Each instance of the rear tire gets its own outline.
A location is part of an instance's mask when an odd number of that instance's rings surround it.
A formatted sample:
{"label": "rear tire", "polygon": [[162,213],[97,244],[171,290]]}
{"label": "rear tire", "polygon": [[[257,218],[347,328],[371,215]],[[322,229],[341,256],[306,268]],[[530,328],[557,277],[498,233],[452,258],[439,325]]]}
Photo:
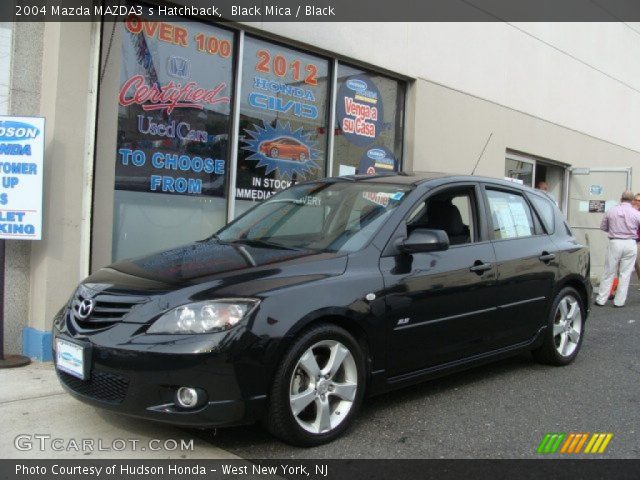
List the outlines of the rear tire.
{"label": "rear tire", "polygon": [[558,366],[568,365],[576,358],[581,346],[585,331],[585,310],[581,296],[573,287],[565,287],[558,294],[553,302],[544,336],[543,344],[532,352],[534,359],[541,363]]}
{"label": "rear tire", "polygon": [[322,324],[304,333],[293,344],[282,360],[275,375],[270,394],[268,412],[263,424],[275,436],[292,445],[308,447],[330,442],[344,433],[357,413],[363,397],[365,388],[365,365],[364,356],[358,342],[345,330],[332,324]]}

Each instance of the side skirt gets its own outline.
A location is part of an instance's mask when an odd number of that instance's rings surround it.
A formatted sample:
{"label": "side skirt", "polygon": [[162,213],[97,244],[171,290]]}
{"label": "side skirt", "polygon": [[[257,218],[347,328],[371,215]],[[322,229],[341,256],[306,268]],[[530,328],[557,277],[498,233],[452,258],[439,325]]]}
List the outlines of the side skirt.
{"label": "side skirt", "polygon": [[372,396],[385,393],[394,390],[444,376],[453,373],[466,370],[502,359],[507,358],[532,349],[539,345],[545,332],[547,327],[543,326],[534,337],[529,340],[503,348],[468,357],[443,364],[422,369],[387,378],[385,370],[372,371],[368,395]]}

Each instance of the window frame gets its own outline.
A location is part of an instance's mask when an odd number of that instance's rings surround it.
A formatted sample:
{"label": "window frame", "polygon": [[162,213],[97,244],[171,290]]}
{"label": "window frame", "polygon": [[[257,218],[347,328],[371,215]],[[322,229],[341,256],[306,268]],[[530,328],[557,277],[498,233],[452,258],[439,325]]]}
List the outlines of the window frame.
{"label": "window frame", "polygon": [[[408,96],[410,92],[412,77],[405,75],[374,65],[308,44],[296,39],[288,38],[247,25],[213,21],[209,18],[198,15],[181,15],[176,18],[182,21],[191,21],[213,26],[233,34],[232,65],[232,80],[230,85],[231,101],[230,121],[228,128],[228,141],[224,196],[225,203],[224,218],[225,226],[243,215],[237,212],[236,206],[239,129],[242,77],[244,65],[244,41],[246,36],[277,46],[298,51],[324,59],[328,61],[327,88],[327,112],[325,125],[327,137],[326,144],[321,145],[326,149],[325,161],[322,166],[325,177],[334,176],[333,167],[335,136],[335,119],[338,67],[344,64],[377,75],[382,76],[399,83],[402,89],[403,110],[397,114],[402,116],[401,122],[402,130],[399,134],[400,149],[398,157],[399,171],[404,168],[406,149],[406,127]],[[101,194],[109,197],[107,202],[99,202],[106,206],[98,214],[102,219],[98,222],[91,221],[90,248],[90,272],[115,261],[112,256],[114,225],[112,212],[114,203],[114,189],[109,180],[114,175],[115,167],[110,159],[113,157],[111,149],[105,154],[104,145],[111,144],[113,139],[105,136],[101,142],[96,141],[94,147],[94,167],[96,171],[106,169],[110,170]],[[105,115],[99,107],[96,111],[96,138],[112,134],[112,130],[117,130],[117,125],[107,125],[103,122],[111,121],[110,114]],[[101,83],[97,87],[98,102],[105,105],[113,100],[108,92],[118,90],[120,80],[116,80],[106,86]],[[99,68],[105,69],[105,62],[109,62],[110,43],[100,41]],[[94,233],[99,224],[106,224],[109,231],[108,240],[97,242]],[[100,28],[101,32],[117,28],[118,24],[103,16],[100,20]],[[96,212],[96,203],[92,202],[92,213]],[[118,53],[120,44],[113,48]],[[153,0],[144,3],[157,4]],[[98,158],[109,158],[103,162]]]}
{"label": "window frame", "polygon": [[[532,165],[532,185],[523,185],[529,187],[534,190],[538,181],[536,174],[537,167],[540,165],[546,168],[562,168],[563,174],[561,192],[558,199],[552,198],[560,211],[566,216],[569,202],[568,198],[570,169],[570,165],[557,161],[512,149],[507,148],[505,154],[505,167],[508,160],[525,163]],[[513,177],[507,177],[505,168],[505,179]]]}
{"label": "window frame", "polygon": [[390,236],[386,246],[380,256],[385,257],[397,255],[399,251],[395,245],[396,239],[408,237],[407,220],[417,206],[425,202],[431,197],[436,196],[448,190],[456,190],[472,192],[475,199],[475,207],[472,202],[471,208],[475,217],[477,238],[473,242],[462,244],[450,245],[449,250],[459,248],[470,247],[490,242],[488,226],[486,219],[486,206],[481,184],[477,182],[462,181],[458,182],[447,183],[430,189],[425,192],[416,200],[413,203],[403,215],[401,220]]}
{"label": "window frame", "polygon": [[344,66],[355,69],[362,70],[364,74],[373,74],[396,82],[404,89],[402,97],[402,110],[401,117],[402,131],[399,142],[400,144],[400,151],[398,157],[398,172],[402,171],[404,164],[404,156],[406,148],[405,144],[407,94],[409,89],[409,82],[405,79],[387,73],[380,70],[351,61],[346,60],[342,61],[335,57],[333,64],[333,77],[331,81],[330,126],[331,132],[329,133],[330,139],[329,146],[330,150],[327,156],[327,170],[328,176],[334,176],[334,155],[335,147],[336,115],[338,84],[338,74],[340,66]]}

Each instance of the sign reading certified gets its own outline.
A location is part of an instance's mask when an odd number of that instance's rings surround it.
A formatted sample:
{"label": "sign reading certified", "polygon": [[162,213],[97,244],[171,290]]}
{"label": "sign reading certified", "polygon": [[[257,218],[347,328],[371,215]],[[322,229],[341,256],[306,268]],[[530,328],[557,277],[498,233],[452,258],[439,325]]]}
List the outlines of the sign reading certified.
{"label": "sign reading certified", "polygon": [[0,116],[0,239],[40,240],[42,232],[42,195],[44,143],[44,118]]}

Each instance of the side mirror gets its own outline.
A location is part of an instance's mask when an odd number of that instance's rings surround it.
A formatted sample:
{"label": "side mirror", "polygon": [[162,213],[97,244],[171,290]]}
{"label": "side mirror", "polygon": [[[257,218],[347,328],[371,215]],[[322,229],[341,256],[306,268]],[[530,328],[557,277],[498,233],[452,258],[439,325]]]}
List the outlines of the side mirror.
{"label": "side mirror", "polygon": [[417,253],[424,252],[443,251],[448,249],[450,244],[448,236],[444,230],[440,230],[420,228],[416,228],[411,232],[407,238],[398,243],[398,248],[405,253]]}

